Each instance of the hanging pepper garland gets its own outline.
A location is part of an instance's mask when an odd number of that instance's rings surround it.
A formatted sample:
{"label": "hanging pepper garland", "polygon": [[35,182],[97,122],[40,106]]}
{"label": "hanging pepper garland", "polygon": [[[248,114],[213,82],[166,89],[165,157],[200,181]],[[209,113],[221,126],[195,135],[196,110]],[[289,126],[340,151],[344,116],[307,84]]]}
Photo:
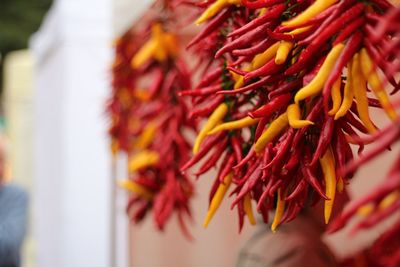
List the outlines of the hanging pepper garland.
{"label": "hanging pepper garland", "polygon": [[[383,85],[388,80],[392,95],[398,91],[399,86],[385,60],[378,60],[379,48],[373,44],[373,34],[371,30],[392,5],[386,1],[366,1],[360,2],[348,0],[336,1],[317,0],[312,3],[305,1],[240,1],[218,0],[204,2],[204,11],[197,20],[196,24],[207,23],[189,45],[189,47],[209,46],[210,39],[215,41],[212,59],[213,63],[196,89],[183,94],[190,95],[196,105],[206,102],[209,108],[195,108],[191,116],[209,117],[198,135],[193,148],[194,157],[181,168],[183,172],[210,153],[205,164],[222,158],[217,177],[211,190],[209,211],[203,224],[207,225],[230,187],[234,184],[232,207],[238,206],[241,227],[245,213],[253,223],[252,203],[256,203],[258,211],[268,223],[268,212],[276,210],[271,228],[274,232],[279,224],[293,220],[306,205],[322,199],[325,203],[325,222],[329,222],[336,193],[342,191],[353,172],[339,173],[354,157],[349,143],[358,145],[360,153],[364,147],[360,134],[369,135],[378,131],[369,114],[370,108],[383,109],[390,119],[397,122],[397,114]],[[207,168],[203,164],[197,174],[202,174]],[[385,74],[384,81],[379,77],[378,72]],[[391,39],[388,33],[385,38]]]}
{"label": "hanging pepper garland", "polygon": [[[328,231],[333,232],[343,228],[351,218],[357,217],[361,217],[357,224],[352,228],[352,234],[364,229],[369,229],[375,226],[391,216],[400,209],[400,154],[397,152],[396,158],[384,181],[370,192],[358,200],[354,201],[345,210],[330,226]],[[400,14],[400,8],[391,8],[384,17],[379,19],[374,27],[368,29],[371,35],[371,42],[379,53],[376,54],[375,60],[381,64],[385,64],[387,72],[392,75],[396,74],[400,72],[400,48],[399,44],[400,32],[400,26],[398,18]],[[400,265],[400,220],[398,220],[376,240],[370,249],[370,260],[380,266],[396,266]],[[371,143],[375,146],[359,158],[351,162],[341,170],[342,173],[353,171],[359,168],[364,164],[382,153],[388,148],[400,141],[400,120],[398,117],[393,123],[373,135],[358,141],[366,143]],[[400,102],[397,100],[395,104],[398,108]],[[393,38],[385,39],[389,34]]]}
{"label": "hanging pepper garland", "polygon": [[[357,1],[349,0],[284,1],[280,0],[213,0],[196,3],[181,1],[176,3],[194,5],[202,12],[196,23],[205,25],[187,46],[199,60],[199,66],[205,66],[204,75],[192,90],[190,81],[192,74],[184,65],[176,36],[166,30],[171,28],[166,20],[154,20],[145,32],[129,32],[120,39],[116,47],[116,61],[113,67],[113,96],[108,108],[112,124],[110,130],[114,152],[123,151],[129,155],[129,179],[120,183],[132,193],[128,206],[129,214],[134,221],[140,221],[151,209],[158,229],[162,229],[174,210],[177,214],[183,229],[187,234],[183,216],[190,215],[188,203],[194,189],[185,172],[202,160],[195,175],[200,176],[216,166],[218,171],[209,195],[209,210],[203,224],[207,226],[226,195],[233,196],[231,207],[238,210],[240,230],[246,218],[255,225],[254,206],[274,232],[280,224],[293,220],[306,207],[324,200],[326,224],[330,219],[336,193],[340,193],[359,167],[398,140],[400,122],[396,110],[400,103],[392,98],[400,89],[395,77],[400,71],[398,21],[399,10],[384,0]],[[384,183],[370,194],[353,204],[330,225],[330,232],[342,228],[348,220],[361,212],[365,215],[353,231],[372,227],[399,208],[399,160],[397,160]],[[396,266],[400,261],[398,240],[392,237],[400,232],[398,222],[378,240],[371,249],[379,263]],[[369,114],[372,107],[383,111],[393,123],[379,131]],[[206,120],[193,145],[193,155],[190,159],[190,144],[183,134],[184,128],[195,129],[198,119]],[[353,155],[351,144],[359,147],[359,156]],[[364,146],[374,143],[374,148],[363,153]],[[381,248],[383,244],[391,244],[390,252]],[[272,210],[275,214],[272,220],[268,216]],[[192,105],[188,105],[185,98],[190,98]]]}
{"label": "hanging pepper garland", "polygon": [[191,77],[187,67],[184,63],[177,35],[168,30],[174,24],[164,12],[164,16],[161,20],[153,19],[149,26],[149,30],[137,35],[129,33],[119,40],[116,47],[116,62],[114,66],[114,95],[109,105],[109,111],[112,121],[110,133],[113,138],[113,149],[115,153],[120,150],[127,153],[129,179],[121,181],[119,185],[131,192],[127,210],[133,222],[140,222],[151,209],[155,224],[161,231],[173,213],[176,213],[183,232],[190,237],[184,221],[185,217],[191,217],[189,201],[193,193],[193,187],[187,176],[179,171],[179,167],[189,159],[191,145],[188,139],[184,136],[183,132],[190,129],[195,130],[196,122],[187,119],[189,105],[177,95],[182,89],[191,89]]}

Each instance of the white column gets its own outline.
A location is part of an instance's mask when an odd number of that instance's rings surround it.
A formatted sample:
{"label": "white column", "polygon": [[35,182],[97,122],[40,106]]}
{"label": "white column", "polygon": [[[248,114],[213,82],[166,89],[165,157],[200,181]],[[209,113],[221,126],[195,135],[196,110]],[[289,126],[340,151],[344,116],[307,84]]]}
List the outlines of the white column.
{"label": "white column", "polygon": [[37,265],[43,267],[86,267],[90,266],[103,267],[109,266],[110,254],[110,160],[107,136],[107,120],[104,110],[106,99],[109,93],[109,68],[112,56],[112,0],[61,0],[56,2],[40,30],[34,37],[31,44],[36,61],[35,106],[35,127],[34,134],[35,160],[34,164],[36,192],[34,197],[35,215],[35,236],[37,240]]}

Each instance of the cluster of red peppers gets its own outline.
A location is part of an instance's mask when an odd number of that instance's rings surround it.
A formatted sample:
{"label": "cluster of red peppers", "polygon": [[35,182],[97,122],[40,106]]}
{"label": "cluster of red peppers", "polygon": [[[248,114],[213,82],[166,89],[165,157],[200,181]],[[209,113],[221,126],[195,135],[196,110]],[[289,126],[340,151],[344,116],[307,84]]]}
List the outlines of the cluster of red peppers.
{"label": "cluster of red peppers", "polygon": [[[216,166],[217,172],[209,197],[209,209],[204,222],[207,226],[229,190],[233,199],[230,207],[238,209],[239,227],[243,228],[245,217],[252,224],[256,224],[253,205],[266,223],[270,222],[269,214],[274,213],[271,226],[273,232],[280,224],[294,220],[303,209],[323,200],[325,223],[329,222],[337,192],[341,193],[357,169],[364,163],[384,151],[400,138],[400,120],[396,110],[399,104],[392,100],[400,88],[395,76],[400,73],[399,10],[386,0],[205,0],[200,2],[176,1],[177,6],[188,4],[196,7],[200,14],[195,24],[205,24],[187,46],[199,61],[196,71],[188,71],[183,62],[176,36],[167,31],[167,23],[155,20],[149,29],[143,33],[129,32],[117,42],[114,68],[113,95],[109,105],[112,124],[110,131],[113,142],[113,152],[124,150],[129,156],[129,179],[120,184],[133,192],[128,207],[133,219],[139,222],[150,208],[160,229],[175,209],[184,228],[182,214],[190,215],[188,201],[194,190],[186,174],[190,168],[201,162],[194,174],[199,177]],[[384,183],[374,192],[353,204],[329,226],[331,231],[341,229],[352,216],[362,212],[365,216],[355,230],[371,227],[400,207],[400,159],[398,159]],[[379,130],[369,114],[373,108],[385,112],[391,125]],[[377,242],[397,243],[396,257],[390,257],[390,262],[398,262],[400,247],[398,240],[389,240],[393,232],[400,233],[399,223]],[[204,121],[192,146],[185,136],[184,129],[196,129],[197,121]],[[191,77],[202,76],[196,86],[191,89]],[[352,145],[358,146],[358,155],[353,154]],[[375,147],[363,153],[365,146],[370,144]]]}
{"label": "cluster of red peppers", "polygon": [[111,119],[110,134],[112,138],[112,149],[114,153],[123,152],[128,155],[128,179],[120,181],[119,185],[131,192],[127,210],[130,217],[134,222],[140,222],[151,209],[156,226],[162,230],[174,211],[185,234],[190,235],[186,229],[184,217],[191,217],[189,202],[193,193],[193,185],[186,175],[180,171],[180,167],[190,158],[191,146],[189,139],[182,132],[189,130],[195,131],[195,123],[187,117],[191,105],[179,96],[179,92],[185,89],[191,88],[191,75],[183,59],[178,37],[175,33],[169,31],[173,26],[173,22],[153,19],[143,31],[139,32],[130,31],[116,42],[116,55],[113,67],[113,95],[108,105],[108,109]]}
{"label": "cluster of red peppers", "polygon": [[[192,112],[192,116],[209,117],[198,135],[193,148],[194,157],[181,169],[186,169],[210,153],[208,158],[197,174],[201,174],[206,164],[215,163],[221,158],[221,165],[210,196],[210,207],[205,223],[207,225],[230,186],[234,185],[232,207],[238,207],[241,223],[246,215],[253,224],[252,202],[256,203],[257,210],[267,224],[270,211],[276,211],[271,227],[274,232],[279,224],[293,220],[303,208],[322,199],[325,203],[325,222],[329,222],[336,192],[341,192],[354,173],[341,171],[354,157],[350,144],[358,144],[360,153],[364,147],[360,134],[370,135],[376,132],[377,128],[370,118],[369,111],[371,107],[383,109],[394,122],[397,116],[377,70],[382,70],[394,93],[400,88],[384,63],[374,60],[379,52],[372,42],[372,34],[370,29],[391,6],[387,1],[368,1],[338,0],[296,1],[262,0],[255,1],[241,0],[204,1],[201,5],[205,9],[196,23],[208,22],[189,46],[201,47],[204,41],[208,45],[210,37],[216,43],[211,66],[197,88],[184,94],[191,96],[196,107]],[[204,101],[210,109],[200,106]]]}

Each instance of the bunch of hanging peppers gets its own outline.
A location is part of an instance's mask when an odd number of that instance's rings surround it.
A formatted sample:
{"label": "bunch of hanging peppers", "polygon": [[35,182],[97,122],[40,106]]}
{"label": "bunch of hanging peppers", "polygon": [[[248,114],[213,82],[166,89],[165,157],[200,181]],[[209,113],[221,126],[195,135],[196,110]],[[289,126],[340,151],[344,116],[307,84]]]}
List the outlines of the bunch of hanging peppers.
{"label": "bunch of hanging peppers", "polygon": [[128,168],[129,178],[120,182],[120,186],[131,192],[127,210],[130,217],[134,222],[140,222],[151,209],[156,226],[162,230],[172,214],[176,213],[179,222],[184,233],[189,235],[185,225],[185,217],[191,218],[189,201],[193,194],[193,186],[186,175],[180,171],[180,167],[189,159],[191,146],[190,142],[182,132],[189,130],[195,130],[196,122],[188,119],[187,115],[191,105],[179,96],[180,91],[191,88],[191,75],[183,59],[178,36],[169,30],[173,27],[173,22],[164,17],[160,19],[153,19],[143,32],[136,33],[132,30],[120,39],[116,45],[116,57],[113,69],[113,95],[108,108],[111,119],[110,135],[112,136],[112,148],[114,152],[123,151],[128,155]]}
{"label": "bunch of hanging peppers", "polygon": [[[364,229],[369,229],[375,226],[391,216],[400,209],[400,154],[397,150],[397,155],[392,167],[384,180],[371,192],[367,194],[360,199],[350,204],[345,210],[330,226],[328,230],[332,232],[336,231],[344,227],[351,218],[359,217],[359,220],[352,230],[352,234]],[[400,22],[398,18],[400,14],[400,8],[392,7],[383,18],[377,20],[375,27],[370,29],[370,32],[373,45],[377,48],[376,61],[385,66],[386,71],[393,75],[400,72]],[[358,140],[364,143],[371,143],[374,147],[356,160],[351,162],[340,171],[344,173],[354,171],[386,150],[400,141],[400,117],[384,128],[372,135]],[[398,218],[390,228],[383,233],[374,243],[370,249],[370,261],[375,263],[378,266],[400,266],[400,221]],[[393,104],[398,107],[400,103],[399,99]],[[391,36],[391,39],[387,39],[386,36]]]}
{"label": "bunch of hanging peppers", "polygon": [[[340,193],[353,175],[355,169],[348,166],[355,159],[350,145],[357,145],[361,154],[366,144],[365,138],[374,138],[379,132],[370,115],[370,110],[374,108],[383,110],[398,129],[398,116],[390,96],[396,94],[400,87],[394,76],[398,71],[394,70],[393,58],[382,54],[382,47],[377,46],[373,29],[391,11],[392,5],[384,0],[357,1],[353,0],[318,0],[314,1],[276,0],[218,0],[201,2],[196,5],[203,11],[195,23],[205,25],[188,46],[203,57],[209,56],[204,76],[194,90],[184,90],[181,95],[190,96],[194,107],[189,116],[206,119],[193,145],[193,156],[180,170],[185,171],[201,160],[205,158],[196,175],[200,175],[218,164],[218,173],[210,192],[210,207],[203,225],[207,225],[230,188],[234,187],[230,194],[234,197],[231,208],[238,207],[240,229],[246,216],[254,224],[253,203],[267,224],[270,211],[275,212],[271,227],[274,232],[279,224],[293,220],[307,206],[324,201],[324,216],[327,224],[330,219],[336,193]],[[383,33],[383,39],[388,40],[392,38],[390,31]]]}

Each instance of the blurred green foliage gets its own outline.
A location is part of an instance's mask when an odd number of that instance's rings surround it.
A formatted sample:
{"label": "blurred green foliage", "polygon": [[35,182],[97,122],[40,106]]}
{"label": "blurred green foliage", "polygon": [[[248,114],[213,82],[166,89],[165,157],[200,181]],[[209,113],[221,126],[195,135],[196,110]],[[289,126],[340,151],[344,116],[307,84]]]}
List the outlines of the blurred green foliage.
{"label": "blurred green foliage", "polygon": [[38,29],[45,14],[50,7],[53,0],[0,0],[0,52],[3,58],[9,51],[26,48],[28,44],[29,37]]}

